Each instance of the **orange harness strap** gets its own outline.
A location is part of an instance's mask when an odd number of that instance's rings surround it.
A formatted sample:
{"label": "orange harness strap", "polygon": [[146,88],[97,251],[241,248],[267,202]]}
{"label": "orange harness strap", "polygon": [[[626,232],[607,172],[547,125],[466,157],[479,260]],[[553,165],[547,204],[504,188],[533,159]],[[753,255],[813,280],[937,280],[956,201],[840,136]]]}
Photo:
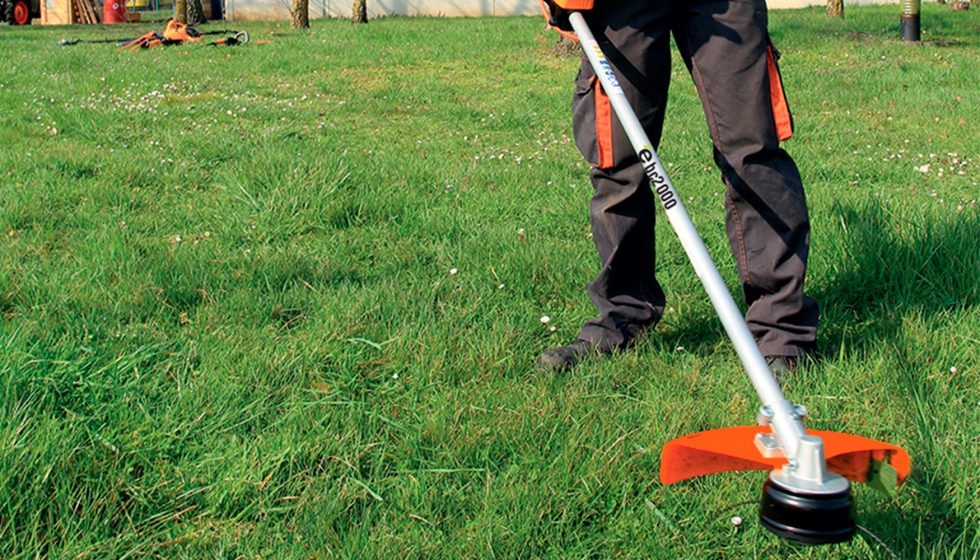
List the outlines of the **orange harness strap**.
{"label": "orange harness strap", "polygon": [[559,7],[569,10],[574,10],[579,11],[592,9],[594,4],[594,0],[552,0]]}

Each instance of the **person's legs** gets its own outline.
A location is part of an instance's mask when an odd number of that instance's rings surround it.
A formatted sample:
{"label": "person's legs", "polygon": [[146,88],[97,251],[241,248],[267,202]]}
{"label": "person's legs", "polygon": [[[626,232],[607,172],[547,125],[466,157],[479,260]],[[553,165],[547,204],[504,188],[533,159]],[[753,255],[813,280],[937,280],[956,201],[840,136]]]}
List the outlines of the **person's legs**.
{"label": "person's legs", "polygon": [[[588,285],[588,292],[600,315],[586,322],[579,335],[579,343],[546,352],[538,361],[546,369],[568,368],[583,355],[596,351],[606,353],[625,346],[659,320],[664,309],[664,294],[655,276],[655,211],[657,205],[646,176],[618,119],[615,115],[587,60],[583,58],[576,84],[573,106],[575,140],[582,154],[592,166],[591,179],[595,192],[589,205],[594,240],[602,268],[595,280]],[[669,27],[667,10],[624,1],[601,2],[585,16],[630,102],[654,144],[658,143],[661,134],[670,76]]]}
{"label": "person's legs", "polygon": [[818,314],[816,302],[803,294],[808,253],[810,225],[801,177],[791,157],[780,148],[771,86],[778,77],[772,74],[767,28],[767,14],[764,0],[702,0],[691,2],[674,33],[678,45],[696,83],[714,142],[715,159],[727,187],[726,226],[748,309],[746,320],[764,355],[797,357],[815,349]]}

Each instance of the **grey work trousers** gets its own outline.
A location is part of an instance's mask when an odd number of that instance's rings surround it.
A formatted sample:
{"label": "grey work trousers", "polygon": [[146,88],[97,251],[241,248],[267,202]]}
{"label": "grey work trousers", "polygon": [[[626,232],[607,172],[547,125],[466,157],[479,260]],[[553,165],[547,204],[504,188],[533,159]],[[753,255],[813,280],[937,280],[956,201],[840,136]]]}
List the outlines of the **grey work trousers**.
{"label": "grey work trousers", "polygon": [[[670,77],[670,39],[671,33],[697,87],[714,145],[714,157],[726,188],[726,227],[748,310],[746,320],[764,355],[800,356],[814,350],[818,320],[817,303],[803,293],[809,246],[809,218],[801,177],[791,157],[778,145],[787,124],[773,102],[783,94],[767,32],[768,18],[765,0],[673,0],[657,2],[601,0],[585,16],[655,147],[661,138]],[[592,166],[591,179],[595,192],[590,204],[593,238],[601,260],[601,271],[587,291],[601,314],[584,325],[579,336],[606,349],[624,347],[659,321],[665,308],[665,295],[655,276],[654,214],[657,203],[644,172],[617,118],[611,111],[589,64],[584,58],[576,82],[573,110],[576,144]]]}

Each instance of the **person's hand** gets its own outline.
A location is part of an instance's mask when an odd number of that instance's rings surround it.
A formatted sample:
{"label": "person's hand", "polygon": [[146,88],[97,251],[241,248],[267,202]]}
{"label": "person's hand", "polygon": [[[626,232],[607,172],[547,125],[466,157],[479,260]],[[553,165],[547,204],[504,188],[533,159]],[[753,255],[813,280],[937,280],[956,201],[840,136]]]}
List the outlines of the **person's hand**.
{"label": "person's hand", "polygon": [[569,11],[566,9],[559,6],[552,0],[544,0],[544,4],[547,8],[549,17],[549,25],[563,31],[572,31],[572,29],[568,19]]}

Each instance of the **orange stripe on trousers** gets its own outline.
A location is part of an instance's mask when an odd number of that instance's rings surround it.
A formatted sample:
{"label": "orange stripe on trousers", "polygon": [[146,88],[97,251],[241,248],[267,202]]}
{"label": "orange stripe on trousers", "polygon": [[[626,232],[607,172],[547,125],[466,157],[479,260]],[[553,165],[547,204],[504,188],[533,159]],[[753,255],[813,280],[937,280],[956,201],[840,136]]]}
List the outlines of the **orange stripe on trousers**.
{"label": "orange stripe on trousers", "polygon": [[594,77],[595,85],[595,113],[598,154],[598,162],[597,167],[601,169],[606,169],[612,167],[614,162],[613,149],[612,116],[612,110],[610,101],[606,93],[599,82],[597,77]]}

